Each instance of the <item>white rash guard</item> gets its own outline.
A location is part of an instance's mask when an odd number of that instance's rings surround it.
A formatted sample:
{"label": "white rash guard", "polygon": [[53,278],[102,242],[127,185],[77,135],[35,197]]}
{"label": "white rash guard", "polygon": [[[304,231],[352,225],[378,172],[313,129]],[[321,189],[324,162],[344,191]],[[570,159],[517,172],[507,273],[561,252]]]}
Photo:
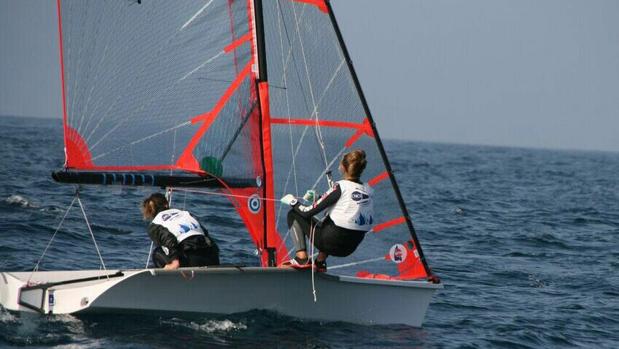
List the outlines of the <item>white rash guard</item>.
{"label": "white rash guard", "polygon": [[327,214],[337,226],[348,229],[354,230],[369,231],[372,227],[374,222],[373,215],[373,199],[372,201],[373,190],[368,184],[361,184],[347,180],[341,180],[337,182],[341,191],[341,196],[334,206],[329,209]]}
{"label": "white rash guard", "polygon": [[179,243],[191,236],[200,235],[205,235],[198,221],[191,216],[189,212],[176,209],[169,209],[159,213],[153,220],[152,223],[165,227],[168,231],[174,235]]}

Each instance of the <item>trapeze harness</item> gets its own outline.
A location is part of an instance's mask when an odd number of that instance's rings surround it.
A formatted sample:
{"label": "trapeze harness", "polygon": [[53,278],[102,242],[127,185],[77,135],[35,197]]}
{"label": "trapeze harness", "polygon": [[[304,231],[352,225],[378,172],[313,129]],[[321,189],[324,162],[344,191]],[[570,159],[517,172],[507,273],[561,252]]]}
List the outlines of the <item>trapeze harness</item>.
{"label": "trapeze harness", "polygon": [[[372,228],[373,222],[373,204],[372,199],[373,189],[366,184],[345,180],[339,181],[312,206],[304,206],[296,203],[288,214],[288,223],[297,251],[306,250],[305,236],[310,237],[312,225],[315,224],[314,239],[314,246],[320,251],[332,256],[344,257],[349,255],[356,249],[363,239],[366,232]],[[316,215],[323,211],[327,212],[324,220],[320,222]]]}
{"label": "trapeze harness", "polygon": [[153,252],[152,260],[156,267],[162,267],[178,258],[181,267],[193,267],[219,264],[219,248],[213,239],[209,236],[208,232],[189,212],[176,209],[169,209],[158,213],[151,223],[148,227],[148,234],[152,241],[159,246]]}

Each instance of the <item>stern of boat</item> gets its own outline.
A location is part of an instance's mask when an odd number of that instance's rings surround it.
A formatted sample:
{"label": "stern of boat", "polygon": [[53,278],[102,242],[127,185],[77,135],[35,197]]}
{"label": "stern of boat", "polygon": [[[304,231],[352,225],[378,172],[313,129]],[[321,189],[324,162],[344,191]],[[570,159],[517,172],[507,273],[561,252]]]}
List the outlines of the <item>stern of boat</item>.
{"label": "stern of boat", "polygon": [[67,314],[81,311],[89,307],[92,302],[112,286],[129,276],[133,276],[134,272],[128,274],[115,270],[111,271],[89,270],[82,271],[62,271],[26,272],[0,272],[0,303],[6,310],[13,311],[34,312],[44,314]]}

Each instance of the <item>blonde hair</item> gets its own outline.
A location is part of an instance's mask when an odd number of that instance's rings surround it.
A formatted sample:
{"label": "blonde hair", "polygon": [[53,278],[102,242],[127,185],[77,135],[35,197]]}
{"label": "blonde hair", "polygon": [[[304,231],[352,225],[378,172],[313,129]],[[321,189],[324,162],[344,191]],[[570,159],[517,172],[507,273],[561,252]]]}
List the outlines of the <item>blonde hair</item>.
{"label": "blonde hair", "polygon": [[345,170],[346,174],[354,179],[359,179],[367,164],[366,153],[362,150],[358,149],[350,152],[344,155],[341,162],[342,166]]}

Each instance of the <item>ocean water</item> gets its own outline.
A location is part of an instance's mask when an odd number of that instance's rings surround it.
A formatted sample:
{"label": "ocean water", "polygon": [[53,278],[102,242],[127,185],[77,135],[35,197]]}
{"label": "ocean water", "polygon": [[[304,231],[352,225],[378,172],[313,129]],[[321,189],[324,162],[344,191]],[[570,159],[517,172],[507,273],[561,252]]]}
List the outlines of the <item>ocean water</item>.
{"label": "ocean water", "polygon": [[[619,153],[544,150],[386,141],[386,148],[428,259],[434,271],[442,278],[445,288],[435,294],[422,328],[402,326],[364,326],[352,324],[306,321],[262,311],[223,316],[194,317],[128,316],[48,316],[13,314],[0,308],[0,347],[123,348],[234,347],[293,348],[619,348]],[[62,130],[59,120],[0,117],[0,218],[0,271],[30,271],[41,255],[73,197],[74,187],[54,183],[49,173],[63,165]],[[108,268],[137,268],[146,264],[148,243],[137,205],[152,189],[88,188],[80,193]],[[41,270],[98,268],[97,254],[78,210],[73,208],[42,261]],[[216,225],[225,262],[255,265],[257,260],[249,238],[230,233],[238,230],[242,222],[230,214],[224,200],[216,198],[175,197],[185,205],[209,205],[204,217],[210,227]]]}

